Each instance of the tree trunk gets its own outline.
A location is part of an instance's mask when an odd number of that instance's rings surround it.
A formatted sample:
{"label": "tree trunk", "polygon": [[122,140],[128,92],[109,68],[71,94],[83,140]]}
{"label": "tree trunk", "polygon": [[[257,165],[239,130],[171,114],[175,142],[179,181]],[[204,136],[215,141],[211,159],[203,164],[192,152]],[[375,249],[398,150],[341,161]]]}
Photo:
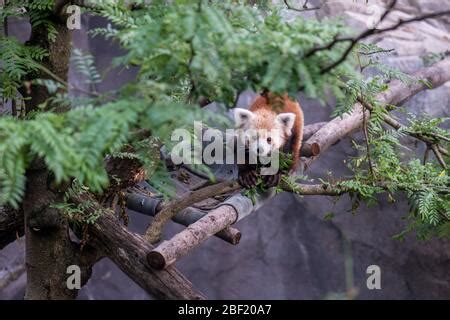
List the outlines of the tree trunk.
{"label": "tree trunk", "polygon": [[[56,209],[52,208],[53,204],[63,200],[63,191],[52,187],[53,183],[53,178],[41,160],[35,159],[27,172],[26,192],[23,202],[23,209],[25,224],[27,285],[25,299],[74,299],[77,295],[77,290],[68,290],[66,283],[68,266],[79,263],[82,257],[78,246],[69,239],[67,222]],[[48,50],[49,55],[42,64],[54,74],[67,82],[71,47],[71,33],[55,13],[51,18],[57,30],[57,39],[53,42],[49,41],[47,31],[42,25],[32,29],[31,37],[26,45],[38,45]],[[39,103],[45,102],[50,95],[44,86],[31,85],[30,87],[22,88],[21,92],[26,99],[26,111],[29,112],[36,109]],[[90,266],[79,265],[82,270],[82,283],[90,273]],[[28,74],[28,79],[49,78],[45,73]],[[51,106],[54,111],[58,111],[58,106]]]}

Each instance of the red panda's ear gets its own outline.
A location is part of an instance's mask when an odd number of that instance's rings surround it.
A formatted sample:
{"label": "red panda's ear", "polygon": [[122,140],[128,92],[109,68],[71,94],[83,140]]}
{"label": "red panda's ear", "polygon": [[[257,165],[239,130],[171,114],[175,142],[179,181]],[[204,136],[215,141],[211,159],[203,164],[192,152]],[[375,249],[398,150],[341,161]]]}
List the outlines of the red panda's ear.
{"label": "red panda's ear", "polygon": [[253,112],[250,111],[245,109],[240,108],[236,108],[233,110],[235,123],[236,128],[246,128],[250,125],[252,120],[253,120],[254,116]]}
{"label": "red panda's ear", "polygon": [[291,135],[291,131],[294,125],[295,120],[296,116],[294,113],[280,113],[282,114],[278,114],[276,119],[280,128],[284,131],[286,135],[290,136]]}

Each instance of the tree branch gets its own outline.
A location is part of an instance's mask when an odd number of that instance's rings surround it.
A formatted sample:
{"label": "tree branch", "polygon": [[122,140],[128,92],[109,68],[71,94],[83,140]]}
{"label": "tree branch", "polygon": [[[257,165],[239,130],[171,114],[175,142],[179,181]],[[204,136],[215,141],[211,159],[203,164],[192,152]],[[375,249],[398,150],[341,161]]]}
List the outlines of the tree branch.
{"label": "tree branch", "polygon": [[[430,138],[420,133],[417,133],[406,129],[406,127],[404,126],[399,122],[393,118],[387,115],[382,115],[383,121],[385,122],[392,127],[397,130],[401,130],[410,136],[422,141],[426,143],[428,145],[426,146],[436,145],[436,149],[438,152],[450,157],[450,153],[442,147],[438,145]],[[365,102],[361,99],[359,99],[360,103],[367,109],[371,111],[373,110],[373,107],[369,104]],[[441,136],[437,136],[431,135],[438,139],[441,139]]]}
{"label": "tree branch", "polygon": [[431,148],[434,153],[436,157],[436,158],[441,166],[444,170],[448,168],[447,167],[445,160],[443,158],[441,153],[438,148],[436,144],[432,144],[431,147]]}
{"label": "tree branch", "polygon": [[397,0],[392,0],[375,27],[367,30],[355,37],[343,37],[339,38],[337,34],[332,41],[325,45],[318,47],[312,49],[305,54],[305,58],[310,57],[318,52],[332,49],[336,44],[344,42],[350,42],[350,44],[338,60],[325,67],[320,72],[324,74],[329,72],[344,62],[355,46],[361,41],[371,36],[380,34],[394,30],[404,25],[416,22],[439,17],[450,14],[450,10],[441,11],[422,15],[408,19],[400,20],[392,26],[380,29],[377,29],[395,7]]}
{"label": "tree branch", "polygon": [[195,191],[191,191],[182,196],[182,198],[172,201],[163,207],[163,209],[157,214],[149,227],[146,231],[144,237],[151,243],[157,242],[160,238],[163,226],[166,222],[174,217],[180,211],[194,204],[217,195],[236,191],[240,189],[240,185],[236,182],[224,181]]}
{"label": "tree branch", "polygon": [[[352,111],[342,116],[334,119],[329,122],[308,139],[305,144],[317,144],[319,151],[319,155],[326,151],[329,147],[353,132],[360,129],[363,123],[363,107],[360,102],[353,106]],[[397,80],[389,82],[389,89],[379,94],[375,99],[383,105],[392,104],[399,105],[419,92],[428,88],[423,82],[411,85],[405,84]],[[450,58],[447,58],[430,67],[419,70],[414,76],[418,78],[425,79],[435,88],[440,86],[450,80]],[[305,165],[308,166],[319,157],[315,156],[306,161]],[[370,114],[368,110],[365,115],[369,118]]]}
{"label": "tree branch", "polygon": [[70,199],[75,204],[80,204],[90,202],[92,205],[87,210],[87,214],[100,211],[104,212],[93,224],[89,224],[88,229],[89,238],[88,243],[93,245],[108,257],[126,274],[141,287],[157,299],[205,299],[204,295],[194,289],[192,284],[175,268],[171,268],[164,271],[156,271],[150,268],[146,262],[146,256],[153,248],[144,238],[127,230],[112,214],[108,213],[89,195],[85,193]]}
{"label": "tree branch", "polygon": [[289,10],[292,10],[297,12],[301,12],[317,10],[321,9],[321,7],[308,7],[309,0],[305,0],[303,6],[302,4],[302,8],[297,8],[292,6],[288,1],[289,0],[284,0],[284,3]]}
{"label": "tree branch", "polygon": [[[252,204],[252,201],[245,196],[239,195],[234,196],[235,201],[227,201],[170,239],[162,242],[147,255],[147,262],[154,268],[159,270],[167,268],[179,259],[184,256],[197,246],[219,231],[226,228],[252,213],[256,212],[256,209],[263,205],[264,202],[276,195],[274,191],[270,195],[264,196],[256,201],[256,204]],[[336,187],[332,187],[325,185],[314,185],[296,184],[294,189],[282,182],[281,187],[288,192],[294,192],[301,195],[319,195],[336,196],[345,192],[344,189],[340,189]]]}

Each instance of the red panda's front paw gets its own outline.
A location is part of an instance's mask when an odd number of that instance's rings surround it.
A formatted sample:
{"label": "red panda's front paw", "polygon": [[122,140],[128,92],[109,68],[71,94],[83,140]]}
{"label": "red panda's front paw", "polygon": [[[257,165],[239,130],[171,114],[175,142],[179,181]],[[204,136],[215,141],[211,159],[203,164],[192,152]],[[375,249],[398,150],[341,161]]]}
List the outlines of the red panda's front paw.
{"label": "red panda's front paw", "polygon": [[243,187],[247,189],[254,188],[252,187],[256,186],[258,178],[257,176],[257,172],[254,170],[249,170],[251,171],[241,172],[239,173],[238,180],[239,184]]}
{"label": "red panda's front paw", "polygon": [[264,179],[265,186],[269,188],[278,186],[279,183],[281,179],[281,173],[275,173],[277,174],[263,176],[263,181]]}

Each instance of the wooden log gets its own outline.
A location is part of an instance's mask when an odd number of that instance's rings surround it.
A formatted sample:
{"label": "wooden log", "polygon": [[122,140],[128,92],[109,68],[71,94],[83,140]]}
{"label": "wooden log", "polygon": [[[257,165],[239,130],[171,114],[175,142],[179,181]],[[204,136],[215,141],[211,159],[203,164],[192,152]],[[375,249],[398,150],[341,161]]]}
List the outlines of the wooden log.
{"label": "wooden log", "polygon": [[[363,108],[361,104],[357,102],[354,106],[351,112],[344,115],[333,119],[311,136],[305,143],[306,151],[309,146],[317,145],[316,150],[320,152],[316,155],[319,155],[343,138],[352,133],[360,129],[363,123]],[[379,94],[376,98],[380,103],[385,105],[389,104],[400,105],[419,92],[428,88],[426,84],[422,82],[414,84],[406,84],[394,79],[389,84],[389,89]],[[426,80],[435,88],[440,86],[450,80],[450,58],[447,58],[428,68],[423,68],[414,74],[415,77]],[[317,158],[310,158],[306,164],[307,167]],[[366,118],[370,117],[370,112],[366,110]]]}
{"label": "wooden log", "polygon": [[[126,204],[127,208],[146,215],[153,216],[158,212],[158,207],[160,207],[161,199],[154,198],[140,194],[128,193],[126,196]],[[189,207],[176,214],[172,219],[173,221],[184,226],[188,226],[201,218],[208,213],[191,207]],[[236,245],[238,244],[241,238],[241,232],[235,228],[231,227],[227,227],[215,234],[215,236],[231,244]]]}
{"label": "wooden log", "polygon": [[[273,189],[259,196],[254,203],[248,198],[240,194],[234,196],[223,203],[223,205],[213,210],[181,232],[177,234],[170,239],[162,242],[147,255],[147,260],[150,266],[156,269],[160,270],[168,267],[180,258],[184,256],[194,248],[220,230],[244,218],[264,205],[264,203],[275,196],[276,192]],[[295,190],[283,183],[281,186],[286,192],[294,192],[300,195],[314,195],[337,196],[345,192],[345,190],[334,187],[319,184],[315,185],[298,184]]]}
{"label": "wooden log", "polygon": [[305,141],[308,139],[315,133],[319,130],[325,125],[328,123],[326,122],[318,122],[316,123],[315,123],[307,125],[304,126],[303,135],[303,140]]}
{"label": "wooden log", "polygon": [[149,265],[156,269],[161,270],[166,268],[175,262],[178,258],[183,256],[196,246],[221,230],[225,227],[237,221],[238,215],[234,207],[228,205],[224,205],[214,210],[213,210],[208,214],[189,226],[184,230],[176,235],[168,241],[164,241],[156,248],[148,253],[147,258]]}

